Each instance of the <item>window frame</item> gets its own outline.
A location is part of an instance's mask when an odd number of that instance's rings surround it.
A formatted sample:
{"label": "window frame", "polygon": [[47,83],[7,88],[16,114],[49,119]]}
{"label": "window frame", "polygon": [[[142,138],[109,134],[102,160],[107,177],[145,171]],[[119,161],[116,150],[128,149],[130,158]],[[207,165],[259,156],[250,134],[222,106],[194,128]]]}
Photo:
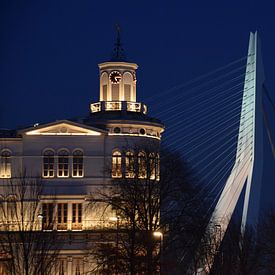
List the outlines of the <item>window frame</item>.
{"label": "window frame", "polygon": [[141,179],[147,179],[147,164],[146,157],[147,157],[145,152],[143,151],[139,151],[138,154],[138,178]]}
{"label": "window frame", "polygon": [[72,230],[82,230],[83,222],[83,207],[82,203],[72,203]]}
{"label": "window frame", "polygon": [[[57,177],[60,178],[69,178],[70,176],[70,158],[69,151],[66,149],[60,149],[59,151],[58,149],[57,160]],[[66,166],[67,164],[67,168]]]}
{"label": "window frame", "polygon": [[12,154],[11,150],[7,149],[3,149],[1,150],[0,159],[0,178],[5,179],[11,178],[12,176]]}
{"label": "window frame", "polygon": [[125,178],[134,178],[135,176],[135,156],[133,151],[129,150],[125,153]]}
{"label": "window frame", "polygon": [[57,203],[57,224],[57,230],[67,230],[68,228],[68,203]]}
{"label": "window frame", "polygon": [[[43,155],[42,172],[42,177],[45,178],[54,178],[55,176],[55,169],[56,171],[55,163],[56,165],[55,156],[55,151],[53,149],[49,148],[50,149],[46,149],[43,151]],[[52,161],[52,163],[49,161],[50,158]],[[47,153],[51,153],[51,155],[49,154],[45,154]],[[49,160],[47,162],[45,162],[45,160]],[[45,165],[47,165],[47,168],[45,168]],[[49,167],[52,166],[52,168]],[[52,171],[52,176],[51,174]]]}
{"label": "window frame", "polygon": [[116,149],[112,151],[112,178],[122,178],[122,154],[120,150]]}
{"label": "window frame", "polygon": [[[72,162],[71,173],[73,178],[83,178],[84,176],[84,155],[83,150],[79,149],[75,149],[73,152],[72,157]],[[79,153],[81,154],[76,154]]]}

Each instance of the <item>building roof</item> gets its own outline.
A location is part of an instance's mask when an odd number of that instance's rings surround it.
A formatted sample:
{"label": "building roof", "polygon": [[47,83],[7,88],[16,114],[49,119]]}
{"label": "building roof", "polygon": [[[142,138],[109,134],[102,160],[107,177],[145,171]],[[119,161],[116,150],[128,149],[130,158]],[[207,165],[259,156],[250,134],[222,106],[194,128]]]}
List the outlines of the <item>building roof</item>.
{"label": "building roof", "polygon": [[158,119],[151,117],[140,112],[115,111],[104,111],[106,112],[102,112],[92,113],[87,117],[83,119],[83,123],[88,125],[92,125],[95,127],[103,129],[105,128],[104,125],[113,121],[123,120],[123,121],[127,122],[129,121],[133,121],[137,123],[149,123],[158,124],[158,126],[160,126],[164,128],[164,124]]}

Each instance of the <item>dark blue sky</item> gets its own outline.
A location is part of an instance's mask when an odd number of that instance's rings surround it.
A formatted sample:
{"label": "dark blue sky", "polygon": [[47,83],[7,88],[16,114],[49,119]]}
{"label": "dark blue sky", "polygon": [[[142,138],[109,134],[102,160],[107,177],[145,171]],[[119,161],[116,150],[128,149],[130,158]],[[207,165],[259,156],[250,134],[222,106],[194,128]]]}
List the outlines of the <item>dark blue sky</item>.
{"label": "dark blue sky", "polygon": [[[0,128],[14,128],[35,123],[86,115],[89,111],[89,102],[98,100],[98,63],[109,59],[115,39],[114,26],[118,22],[122,28],[122,37],[125,50],[130,61],[136,62],[140,66],[137,73],[138,85],[138,100],[146,102],[146,98],[168,89],[246,55],[248,44],[249,32],[258,30],[262,40],[263,57],[268,88],[275,99],[275,1],[238,0],[200,1],[101,1],[83,0],[79,1],[63,0],[23,0],[1,0],[0,5],[0,89],[1,93],[0,110]],[[274,163],[269,152],[266,159],[266,181],[269,186],[264,197],[269,202],[273,200],[272,186],[274,181]]]}
{"label": "dark blue sky", "polygon": [[147,97],[221,66],[246,54],[249,31],[259,30],[263,44],[263,54],[268,86],[275,90],[275,37],[274,33],[275,21],[275,5],[274,1],[149,1],[72,1],[2,0],[0,4],[0,88],[2,96],[0,108],[0,127],[13,128],[24,125],[87,114],[89,103],[98,99],[98,74],[97,63],[107,60],[113,47],[114,37],[114,24],[119,22],[122,27],[124,47],[130,60],[139,64],[138,76],[138,98],[145,101]]}

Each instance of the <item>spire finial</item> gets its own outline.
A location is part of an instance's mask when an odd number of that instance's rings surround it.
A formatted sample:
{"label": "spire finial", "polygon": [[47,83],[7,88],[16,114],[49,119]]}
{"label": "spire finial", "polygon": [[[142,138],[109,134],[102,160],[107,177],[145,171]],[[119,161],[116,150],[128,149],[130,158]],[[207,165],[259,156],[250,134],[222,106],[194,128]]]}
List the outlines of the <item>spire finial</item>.
{"label": "spire finial", "polygon": [[121,34],[121,29],[119,25],[120,24],[116,24],[116,32],[117,36],[114,50],[113,51],[112,57],[112,61],[125,61],[126,58],[125,55],[123,48],[122,49],[121,37],[120,32]]}

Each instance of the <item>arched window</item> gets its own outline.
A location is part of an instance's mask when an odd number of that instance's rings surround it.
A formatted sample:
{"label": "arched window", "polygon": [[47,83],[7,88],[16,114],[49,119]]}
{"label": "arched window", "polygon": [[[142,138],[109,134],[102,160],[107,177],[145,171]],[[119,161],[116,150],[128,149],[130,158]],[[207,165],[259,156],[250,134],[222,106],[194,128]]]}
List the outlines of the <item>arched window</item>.
{"label": "arched window", "polygon": [[75,177],[82,177],[84,176],[83,161],[83,152],[80,150],[75,150],[73,153],[73,159],[72,172],[72,176]]}
{"label": "arched window", "polygon": [[117,150],[113,152],[112,157],[112,178],[118,178],[122,177],[122,164],[121,166],[122,161],[121,152]]}
{"label": "arched window", "polygon": [[60,150],[58,154],[58,177],[69,177],[69,156],[68,151],[64,150]]}
{"label": "arched window", "polygon": [[12,223],[15,222],[18,217],[17,216],[17,208],[16,197],[14,195],[10,195],[9,197],[8,195],[7,202],[7,219],[8,223]]}
{"label": "arched window", "polygon": [[46,150],[43,155],[43,177],[46,178],[53,178],[54,176],[54,151],[52,150]]}
{"label": "arched window", "polygon": [[134,156],[133,152],[129,151],[127,151],[125,157],[125,177],[128,178],[134,178],[135,176],[134,166],[135,162],[134,160]]}
{"label": "arched window", "polygon": [[151,153],[149,155],[149,166],[150,172],[149,170],[150,179],[155,180],[159,180],[160,176],[160,163],[159,154]]}
{"label": "arched window", "polygon": [[107,95],[108,89],[108,75],[105,71],[101,76],[101,87],[102,91],[101,92],[101,96],[100,101],[107,101],[108,99],[108,93]]}
{"label": "arched window", "polygon": [[150,179],[155,180],[156,178],[156,157],[154,153],[150,153],[149,156],[149,166],[150,172],[149,170]]}
{"label": "arched window", "polygon": [[1,152],[0,169],[0,178],[11,178],[11,155],[10,151],[6,150],[4,150]]}
{"label": "arched window", "polygon": [[156,180],[160,180],[160,158],[159,154],[156,154]]}
{"label": "arched window", "polygon": [[133,81],[133,77],[131,73],[130,72],[126,72],[126,74],[125,72],[123,76],[124,88],[124,100],[127,101],[131,101],[132,99],[131,92],[131,88]]}
{"label": "arched window", "polygon": [[142,151],[138,153],[138,177],[142,179],[148,178],[147,177],[147,173],[146,160],[146,156],[145,152]]}

